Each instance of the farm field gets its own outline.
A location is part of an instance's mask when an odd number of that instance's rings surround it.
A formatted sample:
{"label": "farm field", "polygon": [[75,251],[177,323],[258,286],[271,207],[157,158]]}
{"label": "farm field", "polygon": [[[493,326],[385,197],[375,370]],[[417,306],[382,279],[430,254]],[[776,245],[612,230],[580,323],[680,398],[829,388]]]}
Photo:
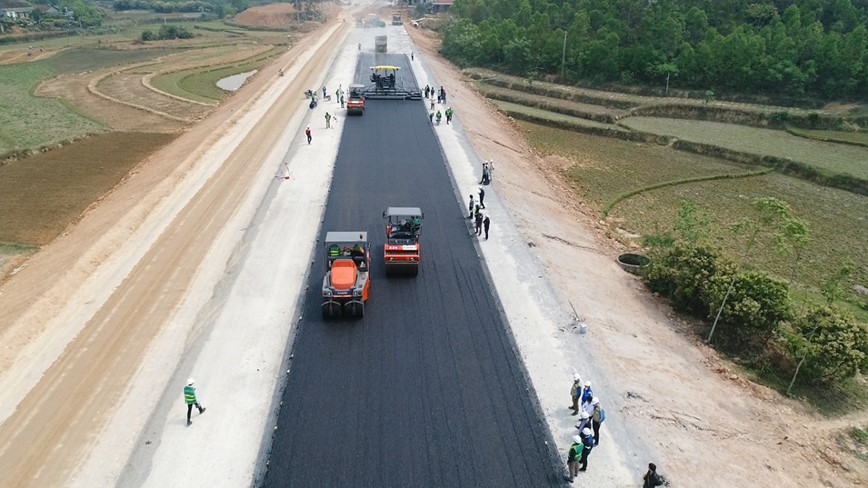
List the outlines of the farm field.
{"label": "farm field", "polygon": [[[729,253],[737,253],[737,242],[729,232],[729,226],[750,214],[750,202],[755,198],[774,197],[790,203],[797,215],[808,222],[812,235],[795,281],[803,284],[797,287],[815,294],[823,280],[847,262],[859,263],[868,252],[868,198],[841,190],[819,186],[810,182],[772,172],[765,175],[739,179],[689,183],[648,191],[624,200],[611,210],[608,221],[628,233],[637,236],[671,229],[680,201],[690,201],[707,213],[713,222],[710,238]],[[569,162],[565,173],[583,199],[600,208],[617,195],[656,183],[706,175],[743,173],[757,168],[687,153],[662,146],[635,143],[521,122],[519,125],[533,147],[542,154],[564,158]],[[753,264],[778,276],[789,277],[792,270],[791,261],[768,249],[757,253]],[[848,285],[868,283],[868,268],[858,266]],[[865,297],[847,286],[850,302],[864,301]],[[607,161],[605,167],[593,161]],[[865,311],[853,310],[864,316]]]}
{"label": "farm field", "polygon": [[92,137],[63,147],[0,166],[0,230],[0,242],[17,245],[40,246],[48,243],[81,215],[84,210],[119,183],[131,169],[150,153],[175,138],[172,134],[110,132]]}
{"label": "farm field", "polygon": [[626,110],[611,108],[600,105],[563,100],[542,96],[481,83],[477,83],[477,88],[482,94],[491,99],[530,106],[590,119],[607,122],[613,121],[618,117],[623,117],[630,113]]}
{"label": "farm field", "polygon": [[868,148],[855,146],[810,140],[778,130],[764,129],[724,123],[690,120],[649,117],[630,117],[619,120],[619,124],[633,130],[675,137],[688,141],[713,145],[724,148],[753,154],[787,158],[813,166],[828,174],[849,174],[861,179],[868,179]]}
{"label": "farm field", "polygon": [[37,63],[0,66],[0,155],[11,151],[39,147],[103,130],[104,125],[79,113],[61,100],[40,98],[33,95],[33,91],[40,82],[55,75],[50,69]]}
{"label": "farm field", "polygon": [[229,94],[216,86],[217,81],[225,77],[259,68],[276,55],[283,51],[281,47],[261,46],[238,46],[233,53],[226,53],[219,60],[219,64],[211,64],[179,71],[175,71],[155,76],[150,81],[153,86],[168,93],[192,100],[207,103],[224,100]]}
{"label": "farm field", "polygon": [[791,128],[787,131],[795,135],[820,140],[826,140],[836,142],[841,142],[859,145],[868,147],[868,132],[845,132],[839,131],[817,130]]}
{"label": "farm field", "polygon": [[622,132],[630,132],[626,128],[613,124],[598,122],[584,118],[560,113],[510,102],[498,100],[491,100],[492,103],[502,111],[508,114],[515,114],[520,117],[523,114],[538,119],[582,127],[586,127],[610,130]]}

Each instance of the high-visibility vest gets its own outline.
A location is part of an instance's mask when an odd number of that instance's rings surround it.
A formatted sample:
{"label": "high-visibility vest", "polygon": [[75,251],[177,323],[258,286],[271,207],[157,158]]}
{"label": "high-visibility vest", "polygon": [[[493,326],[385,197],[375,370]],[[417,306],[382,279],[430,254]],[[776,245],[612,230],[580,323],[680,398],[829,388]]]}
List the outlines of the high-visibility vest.
{"label": "high-visibility vest", "polygon": [[192,404],[196,403],[196,399],[195,388],[189,385],[184,387],[184,394],[185,400],[187,404]]}
{"label": "high-visibility vest", "polygon": [[[574,457],[571,459],[574,461],[578,461],[579,458],[583,449],[584,449],[584,445],[580,443],[576,444],[575,442],[573,445],[572,443],[570,450],[570,454],[573,454]],[[570,460],[569,458],[568,456],[568,460]]]}

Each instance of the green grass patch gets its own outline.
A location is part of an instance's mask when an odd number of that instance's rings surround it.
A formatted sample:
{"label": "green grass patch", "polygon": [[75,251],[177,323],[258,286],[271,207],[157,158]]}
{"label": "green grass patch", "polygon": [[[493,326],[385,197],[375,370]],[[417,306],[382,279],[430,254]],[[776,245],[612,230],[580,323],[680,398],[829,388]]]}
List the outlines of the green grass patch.
{"label": "green grass patch", "polygon": [[[704,181],[644,192],[620,203],[610,214],[629,232],[642,235],[672,228],[677,207],[682,200],[690,201],[702,208],[714,221],[710,238],[732,256],[741,252],[742,242],[734,239],[728,228],[751,213],[750,203],[756,198],[774,197],[789,203],[797,216],[805,220],[809,226],[811,239],[802,252],[802,258],[794,272],[791,256],[779,253],[776,249],[755,249],[749,264],[783,279],[788,279],[795,272],[794,282],[791,286],[791,294],[797,303],[812,303],[818,301],[819,286],[833,272],[848,262],[861,263],[868,250],[868,198],[845,191],[818,186],[809,182],[772,172],[765,175],[735,180]],[[851,311],[864,320],[868,317],[868,310],[857,305],[865,302],[865,297],[854,290],[853,286],[868,283],[868,267],[856,265],[853,275],[843,284]]]}
{"label": "green grass patch", "polygon": [[154,86],[162,90],[180,97],[207,103],[222,100],[228,97],[230,93],[218,88],[216,84],[220,79],[240,73],[251,71],[259,68],[266,63],[273,57],[285,50],[283,48],[277,47],[245,60],[229,65],[193,69],[170,73],[155,77],[151,81]]}
{"label": "green grass patch", "polygon": [[[802,302],[813,302],[818,294],[818,287],[831,273],[847,262],[861,263],[868,252],[868,197],[828,187],[773,172],[739,179],[723,179],[764,168],[693,154],[654,144],[642,144],[519,122],[530,143],[539,153],[567,158],[576,164],[564,172],[580,196],[599,211],[621,195],[631,195],[611,210],[608,217],[629,233],[641,235],[672,229],[679,204],[684,200],[692,202],[707,212],[714,222],[711,238],[726,251],[735,254],[737,245],[728,230],[731,225],[750,213],[750,203],[754,198],[773,197],[789,202],[797,216],[808,221],[812,238],[804,251],[793,288],[794,298]],[[854,273],[843,286],[846,290],[847,307],[863,320],[868,317],[868,307],[864,296],[853,290],[853,286],[868,283],[868,267],[857,265]],[[792,262],[772,249],[758,249],[751,264],[778,277],[789,278],[792,272]]]}
{"label": "green grass patch", "polygon": [[837,142],[868,147],[868,132],[849,132],[822,130],[814,130],[794,128],[790,128],[786,131],[794,135],[822,141]]}
{"label": "green grass patch", "polygon": [[[863,380],[856,378],[850,378],[833,387],[821,387],[796,383],[791,391],[791,396],[809,404],[825,417],[832,418],[863,410],[868,406],[868,390]],[[780,376],[773,367],[759,368],[748,367],[742,364],[738,364],[739,370],[743,375],[752,381],[765,385],[785,396],[791,378]]]}
{"label": "green grass patch", "polygon": [[626,111],[607,108],[602,106],[545,97],[524,92],[481,83],[477,83],[477,89],[480,93],[488,98],[525,106],[532,107],[607,124],[614,124],[618,117],[626,115]]}
{"label": "green grass patch", "polygon": [[724,148],[758,155],[789,159],[817,168],[827,174],[848,174],[864,180],[868,178],[868,148],[810,140],[781,131],[714,122],[648,117],[630,117],[621,120],[619,123],[633,130],[675,137],[692,142],[708,144]]}
{"label": "green grass patch", "polygon": [[16,150],[40,147],[102,130],[104,126],[96,121],[85,117],[73,110],[65,103],[59,100],[35,97],[32,93],[38,83],[55,75],[49,68],[35,63],[5,65],[0,67],[0,155]]}
{"label": "green grass patch", "polygon": [[174,49],[163,48],[147,49],[131,49],[127,50],[92,48],[75,48],[59,53],[39,63],[58,74],[78,73],[111,67],[137,63],[161,57],[178,51]]}
{"label": "green grass patch", "polygon": [[525,114],[536,120],[568,124],[572,126],[604,129],[625,132],[629,132],[628,130],[617,125],[594,121],[589,119],[551,111],[543,109],[501,100],[492,100],[493,103],[502,111],[510,115],[517,114],[518,116]]}
{"label": "green grass patch", "polygon": [[[599,210],[608,202],[625,193],[657,184],[691,178],[704,178],[719,175],[735,175],[760,168],[677,151],[660,145],[628,142],[522,122],[520,126],[531,144],[537,151],[545,155],[557,155],[574,161],[576,165],[567,170],[566,174],[584,200],[596,205]],[[602,165],[603,161],[612,163]]]}
{"label": "green grass patch", "polygon": [[24,246],[40,246],[49,242],[79,217],[86,208],[111,189],[142,159],[174,138],[172,134],[114,132],[99,135],[47,152],[0,166],[0,236],[0,241],[17,243]]}

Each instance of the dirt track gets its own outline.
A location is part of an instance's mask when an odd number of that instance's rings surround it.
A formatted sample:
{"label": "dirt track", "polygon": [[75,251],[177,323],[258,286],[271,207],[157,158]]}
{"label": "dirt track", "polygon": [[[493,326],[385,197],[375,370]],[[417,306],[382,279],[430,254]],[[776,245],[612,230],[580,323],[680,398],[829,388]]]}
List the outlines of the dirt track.
{"label": "dirt track", "polygon": [[[261,168],[252,162],[261,161],[297,103],[293,97],[282,97],[238,146],[212,177],[161,232],[159,238],[149,247],[121,282],[115,284],[103,303],[36,383],[28,392],[0,428],[0,468],[6,485],[62,486],[115,406],[118,394],[135,371],[152,338],[168,320],[213,240],[243,195],[250,180]],[[16,384],[9,370],[14,361],[19,366],[25,346],[41,334],[49,324],[65,322],[60,315],[86,307],[87,303],[69,303],[77,297],[71,292],[102,264],[101,259],[114,253],[142,222],[143,217],[173,191],[173,184],[196,164],[213,164],[199,159],[225,129],[235,111],[243,112],[252,97],[276,75],[277,65],[268,68],[244,91],[249,95],[236,97],[206,121],[157,154],[126,183],[89,214],[80,224],[29,261],[27,267],[0,289],[0,308],[5,312],[0,320],[0,336],[7,347],[0,354],[0,369],[5,375],[4,381]],[[328,42],[312,68],[302,73],[316,73],[331,57]],[[302,74],[288,90],[298,94],[313,83]],[[283,64],[294,58],[292,51],[282,58]],[[326,33],[327,25],[313,35]],[[129,223],[119,229],[118,220]]]}

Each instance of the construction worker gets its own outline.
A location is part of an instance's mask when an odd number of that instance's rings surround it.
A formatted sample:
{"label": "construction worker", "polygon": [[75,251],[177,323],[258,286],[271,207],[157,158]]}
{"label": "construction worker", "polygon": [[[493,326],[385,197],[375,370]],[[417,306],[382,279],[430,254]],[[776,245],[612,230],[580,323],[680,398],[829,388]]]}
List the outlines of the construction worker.
{"label": "construction worker", "polygon": [[486,208],[484,204],[484,200],[485,192],[483,188],[479,186],[479,203],[481,208],[484,209]]}
{"label": "construction worker", "polygon": [[[572,416],[578,415],[579,411],[579,406],[578,402],[581,391],[581,378],[578,372],[574,372],[573,377],[573,382],[570,391],[572,402],[572,406],[568,408],[573,410]],[[482,201],[482,197],[484,193],[481,187],[480,189],[480,201]]]}
{"label": "construction worker", "polygon": [[581,437],[578,435],[573,436],[573,443],[569,448],[567,460],[569,475],[568,480],[572,483],[577,475],[579,470],[579,459],[584,448]]}
{"label": "construction worker", "polygon": [[415,233],[419,231],[421,227],[421,220],[419,216],[413,216],[411,220],[411,231]]}
{"label": "construction worker", "polygon": [[643,488],[654,488],[666,484],[666,480],[660,475],[656,472],[657,466],[653,463],[649,463],[647,471],[643,478]]}
{"label": "construction worker", "polygon": [[582,411],[580,417],[580,422],[576,426],[578,432],[582,432],[586,428],[591,426],[591,420],[590,416],[588,412]]}
{"label": "construction worker", "polygon": [[605,418],[602,408],[600,406],[600,401],[598,397],[594,397],[591,402],[592,408],[592,426],[595,440],[594,445],[595,447],[599,445],[599,431],[601,424]]}
{"label": "construction worker", "polygon": [[340,88],[336,90],[335,95],[336,101],[340,101],[342,92],[342,91]]}
{"label": "construction worker", "polygon": [[312,140],[312,136],[310,127],[308,125],[305,131],[305,133],[308,144],[310,145]]}
{"label": "construction worker", "polygon": [[475,219],[476,235],[481,237],[482,233],[483,219],[484,218],[482,213],[478,210],[479,208],[477,204],[476,208]]}
{"label": "construction worker", "polygon": [[469,205],[468,207],[470,215],[469,214],[468,219],[472,219],[474,216],[473,212],[475,205],[474,195],[472,193],[470,196]]}
{"label": "construction worker", "polygon": [[343,94],[341,94],[340,99],[341,108],[344,108],[345,104],[345,99]]}
{"label": "construction worker", "polygon": [[201,406],[197,398],[196,389],[193,385],[194,383],[194,379],[189,377],[187,384],[184,388],[184,396],[187,407],[187,424],[188,426],[192,424],[191,417],[192,408],[195,405],[201,415],[207,410]]}
{"label": "construction worker", "polygon": [[340,254],[340,248],[337,244],[333,244],[329,246],[328,253],[329,257],[338,257]]}
{"label": "construction worker", "polygon": [[586,427],[582,430],[581,435],[581,439],[583,447],[579,461],[580,466],[579,471],[586,471],[588,462],[588,457],[593,447],[593,443],[594,441],[591,429]]}
{"label": "construction worker", "polygon": [[[583,407],[591,401],[593,397],[593,393],[591,387],[591,381],[586,381],[582,389],[581,393],[580,400],[583,406]],[[586,408],[591,414],[590,407]]]}
{"label": "construction worker", "polygon": [[435,115],[435,118],[438,126],[442,119],[442,115],[440,111],[438,110]]}
{"label": "construction worker", "polygon": [[447,124],[450,124],[452,119],[453,113],[454,113],[452,108],[450,107],[449,107],[445,110],[446,120]]}
{"label": "construction worker", "polygon": [[484,219],[483,220],[483,227],[485,235],[484,239],[488,241],[490,223],[490,219],[488,215],[485,215]]}
{"label": "construction worker", "polygon": [[325,116],[326,128],[331,128],[330,123],[332,116],[327,112],[326,111]]}
{"label": "construction worker", "polygon": [[483,162],[482,171],[482,178],[480,182],[480,184],[485,185],[489,184],[490,180],[490,178],[488,162],[486,161],[487,162]]}

